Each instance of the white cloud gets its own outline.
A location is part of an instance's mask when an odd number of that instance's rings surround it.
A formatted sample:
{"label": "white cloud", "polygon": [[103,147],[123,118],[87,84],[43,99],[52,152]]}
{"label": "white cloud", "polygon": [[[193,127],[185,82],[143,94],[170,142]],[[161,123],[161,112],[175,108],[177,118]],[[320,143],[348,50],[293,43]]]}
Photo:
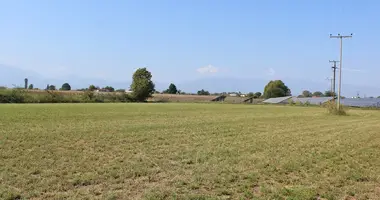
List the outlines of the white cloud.
{"label": "white cloud", "polygon": [[198,73],[203,74],[213,74],[218,72],[219,70],[218,68],[211,65],[209,65],[207,66],[198,68],[197,71]]}
{"label": "white cloud", "polygon": [[273,68],[269,68],[267,71],[267,75],[272,76],[274,76],[276,72]]}

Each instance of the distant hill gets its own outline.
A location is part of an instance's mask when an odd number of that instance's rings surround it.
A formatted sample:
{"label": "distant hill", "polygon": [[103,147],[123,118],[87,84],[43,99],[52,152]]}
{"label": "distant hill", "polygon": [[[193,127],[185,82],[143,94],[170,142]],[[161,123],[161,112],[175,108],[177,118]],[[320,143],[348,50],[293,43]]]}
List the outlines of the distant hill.
{"label": "distant hill", "polygon": [[[24,78],[28,78],[30,83],[34,84],[34,87],[45,88],[47,84],[54,85],[58,88],[67,81],[73,89],[87,88],[89,85],[93,84],[100,87],[111,86],[117,89],[128,89],[131,83],[131,78],[125,81],[117,81],[98,79],[81,78],[81,77],[74,75],[63,77],[59,79],[46,78],[33,71],[21,69],[18,68],[0,64],[0,86],[14,87],[12,85],[23,86],[24,84]],[[212,93],[217,92],[237,92],[239,91],[243,93],[254,92],[263,92],[264,87],[270,81],[263,79],[250,79],[228,78],[216,78],[206,78],[190,81],[175,83],[178,89],[187,92],[195,93],[199,90],[204,89]],[[318,91],[324,92],[330,88],[327,81],[322,81],[318,82],[307,80],[284,79],[283,81],[291,88],[293,95],[298,95],[304,90],[308,90],[312,92]],[[372,96],[376,97],[380,95],[380,88],[376,86],[361,86],[357,85],[343,84],[343,95],[349,97],[356,96],[357,92],[362,96],[366,95],[367,97]],[[167,89],[169,85],[169,83],[155,81],[156,89],[160,91]]]}

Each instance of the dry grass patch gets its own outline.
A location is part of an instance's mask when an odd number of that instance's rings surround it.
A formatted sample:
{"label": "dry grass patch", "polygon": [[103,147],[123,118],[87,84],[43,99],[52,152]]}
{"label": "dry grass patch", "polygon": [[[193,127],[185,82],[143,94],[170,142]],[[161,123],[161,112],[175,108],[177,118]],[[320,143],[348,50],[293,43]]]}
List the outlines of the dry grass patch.
{"label": "dry grass patch", "polygon": [[325,108],[308,107],[201,104],[70,104],[16,105],[0,105],[0,199],[318,199],[341,199],[350,197],[357,199],[379,199],[380,149],[380,112],[374,111],[351,110],[349,116],[341,117],[326,114]]}

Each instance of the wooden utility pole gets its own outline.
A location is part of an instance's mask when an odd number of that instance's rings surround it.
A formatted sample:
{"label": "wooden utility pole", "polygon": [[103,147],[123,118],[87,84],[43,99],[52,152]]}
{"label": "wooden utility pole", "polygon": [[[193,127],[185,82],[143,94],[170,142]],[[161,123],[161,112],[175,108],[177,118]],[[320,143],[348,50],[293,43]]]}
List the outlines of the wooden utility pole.
{"label": "wooden utility pole", "polygon": [[342,75],[342,60],[343,54],[342,56],[343,44],[343,38],[352,38],[352,36],[353,34],[346,36],[344,36],[339,34],[336,36],[332,36],[334,35],[330,34],[330,38],[336,38],[340,39],[340,61],[339,74],[339,78],[338,93],[337,100],[338,98],[337,105],[337,106],[340,111],[340,107],[341,91]]}
{"label": "wooden utility pole", "polygon": [[335,92],[336,82],[336,70],[337,68],[336,63],[340,61],[333,60],[329,60],[330,63],[333,63],[332,70],[333,68],[333,74],[332,83],[333,81],[332,85],[332,89],[333,97],[335,97],[336,91]]}

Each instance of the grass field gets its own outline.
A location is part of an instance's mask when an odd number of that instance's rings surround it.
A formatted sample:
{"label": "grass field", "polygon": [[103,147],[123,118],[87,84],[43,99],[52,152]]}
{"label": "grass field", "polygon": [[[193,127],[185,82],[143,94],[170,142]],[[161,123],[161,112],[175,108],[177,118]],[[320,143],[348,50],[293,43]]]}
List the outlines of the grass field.
{"label": "grass field", "polygon": [[0,105],[0,199],[293,199],[380,199],[380,111],[350,110],[348,116],[329,116],[324,108],[309,107],[211,104],[18,104]]}

